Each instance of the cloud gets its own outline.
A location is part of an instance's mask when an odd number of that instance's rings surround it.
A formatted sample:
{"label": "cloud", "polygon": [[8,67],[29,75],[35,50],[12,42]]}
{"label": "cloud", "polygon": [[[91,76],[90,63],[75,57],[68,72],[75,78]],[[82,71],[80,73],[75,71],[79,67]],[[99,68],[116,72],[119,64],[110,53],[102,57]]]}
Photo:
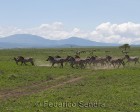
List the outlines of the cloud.
{"label": "cloud", "polygon": [[63,30],[63,24],[60,22],[55,22],[51,24],[43,24],[38,27],[39,29],[46,30]]}
{"label": "cloud", "polygon": [[94,41],[110,43],[119,43],[124,44],[122,43],[136,44],[140,44],[140,24],[135,23],[131,22],[124,23],[120,24],[113,24],[109,22],[103,23],[97,26],[91,31],[85,31],[79,28],[74,28],[70,30],[67,30],[62,22],[55,22],[51,24],[42,24],[39,26],[32,28],[25,28],[25,29],[14,27],[0,27],[0,37],[4,37],[15,34],[31,34],[41,36],[48,39],[54,39],[56,40],[63,39],[75,36],[75,37],[79,37],[87,39]]}
{"label": "cloud", "polygon": [[112,24],[109,22],[105,23],[103,23],[96,27],[96,29],[91,32],[89,38],[89,39],[102,42],[118,43],[122,43],[120,44],[124,43],[135,44],[140,44],[140,42],[136,42],[139,40],[140,40],[140,24],[133,23],[131,22],[120,24]]}

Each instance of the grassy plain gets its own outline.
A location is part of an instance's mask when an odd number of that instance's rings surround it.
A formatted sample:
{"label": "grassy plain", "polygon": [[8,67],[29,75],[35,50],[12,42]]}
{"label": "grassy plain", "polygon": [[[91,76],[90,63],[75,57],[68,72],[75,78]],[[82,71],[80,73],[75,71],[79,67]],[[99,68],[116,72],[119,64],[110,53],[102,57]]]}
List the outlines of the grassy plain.
{"label": "grassy plain", "polygon": [[[54,56],[59,55],[65,57],[68,55],[75,55],[75,52],[79,50],[90,51],[96,49],[96,52],[93,53],[93,55],[101,56],[110,55],[114,57],[122,57],[124,56],[119,48],[113,47],[114,48],[109,47],[107,48],[97,47],[99,48],[73,48],[41,49],[8,49],[0,50],[0,108],[1,112],[140,112],[140,64],[135,65],[132,63],[128,65],[128,63],[123,69],[122,67],[118,69],[116,68],[103,69],[100,67],[97,69],[93,66],[89,68],[81,69],[74,69],[67,65],[63,68],[59,68],[57,65],[54,69],[49,67],[49,62],[45,61],[49,55]],[[29,64],[26,66],[16,65],[13,58],[20,55],[27,57],[34,57],[36,67]],[[128,55],[135,56],[140,56],[140,48],[139,47],[135,48],[131,48]],[[82,57],[92,56],[90,52],[82,53],[81,56]],[[107,53],[105,51],[111,51]]]}

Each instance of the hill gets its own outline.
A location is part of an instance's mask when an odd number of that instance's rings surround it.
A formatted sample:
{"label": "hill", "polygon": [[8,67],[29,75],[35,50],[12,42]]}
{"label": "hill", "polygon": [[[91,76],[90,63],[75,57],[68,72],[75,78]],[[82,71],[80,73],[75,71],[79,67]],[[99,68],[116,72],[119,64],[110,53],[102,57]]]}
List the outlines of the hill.
{"label": "hill", "polygon": [[14,34],[16,35],[7,36],[9,37],[0,38],[0,48],[32,48],[49,47],[62,47],[79,46],[115,46],[118,44],[103,43],[92,41],[84,39],[77,37],[71,37],[67,39],[57,40],[52,40],[46,39],[42,37],[34,35],[28,34]]}

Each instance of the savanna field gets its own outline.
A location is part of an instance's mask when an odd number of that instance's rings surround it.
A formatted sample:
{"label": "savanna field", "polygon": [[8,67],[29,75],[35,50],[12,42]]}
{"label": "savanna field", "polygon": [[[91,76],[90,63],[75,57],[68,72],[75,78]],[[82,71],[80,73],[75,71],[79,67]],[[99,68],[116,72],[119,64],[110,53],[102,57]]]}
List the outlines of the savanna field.
{"label": "savanna field", "polygon": [[[118,47],[106,47],[108,48],[99,47],[97,48],[66,48],[28,49],[1,49],[0,52],[0,112],[140,112],[140,63],[134,64],[134,62],[126,63],[125,67],[121,66],[119,68],[111,66],[101,66],[87,65],[84,69],[78,68],[72,68],[69,63],[65,65],[65,63],[63,68],[61,68],[56,63],[55,67],[51,67],[51,63],[45,60],[50,56],[54,56],[58,55],[62,57],[70,56],[74,56],[76,51],[86,51],[85,53],[81,53],[79,57],[84,58],[88,56],[95,55],[100,57],[104,57],[107,55],[114,57],[124,57],[124,55]],[[33,57],[36,66],[32,66],[29,62],[27,66],[18,64],[17,66],[13,58],[18,56]],[[132,47],[129,51],[130,56],[140,56],[140,47]],[[96,49],[96,52],[90,52]]]}

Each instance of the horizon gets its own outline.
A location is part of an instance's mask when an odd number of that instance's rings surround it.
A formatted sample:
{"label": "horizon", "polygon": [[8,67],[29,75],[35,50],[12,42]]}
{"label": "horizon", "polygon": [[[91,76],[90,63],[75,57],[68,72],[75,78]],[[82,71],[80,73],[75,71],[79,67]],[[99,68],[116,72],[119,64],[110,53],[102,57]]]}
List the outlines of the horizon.
{"label": "horizon", "polygon": [[40,36],[47,39],[56,40],[65,39],[69,37],[77,37],[85,39],[94,41],[108,43],[106,42],[112,43],[116,43],[120,44],[127,43],[140,45],[140,17],[139,13],[140,5],[140,0],[129,0],[131,1],[125,0],[109,0],[105,1],[97,0],[73,0],[69,1],[61,0],[60,1],[54,0],[48,1],[50,0],[45,0],[35,1],[31,0],[27,2],[28,1],[23,1],[15,0],[11,1],[3,0],[0,3],[0,11],[1,15],[0,28],[0,37],[5,37],[16,34],[30,34]]}
{"label": "horizon", "polygon": [[[76,37],[72,36],[74,37],[70,37],[63,39],[51,39],[43,38],[43,37],[31,34],[13,34],[15,35],[10,35],[6,37],[1,38],[0,37],[0,42],[4,42],[2,41],[1,40],[1,39],[5,39],[6,38],[11,39],[15,38],[13,39],[18,38],[19,38],[20,35],[20,38],[23,39],[25,38],[23,37],[31,37],[32,35],[34,39],[38,38],[39,40],[39,38],[52,41],[62,41],[60,40],[64,41],[63,40],[75,39],[84,40],[90,42],[94,42],[102,44],[105,44],[100,46],[100,47],[104,46],[108,47],[110,45],[113,46],[118,46],[123,45],[123,44],[111,43],[107,42],[109,43],[103,42],[94,41],[84,38]],[[136,45],[137,47],[137,44],[129,44],[133,46],[134,45],[135,46]],[[124,43],[124,44],[128,44],[129,43]],[[61,44],[64,45],[68,45],[66,44]],[[73,41],[74,43],[77,41]],[[75,44],[75,46],[79,46],[77,45]],[[95,46],[97,45],[92,45]],[[31,38],[27,38],[29,39]],[[21,40],[19,39],[17,39],[19,40]],[[107,45],[108,43],[109,45]]]}

